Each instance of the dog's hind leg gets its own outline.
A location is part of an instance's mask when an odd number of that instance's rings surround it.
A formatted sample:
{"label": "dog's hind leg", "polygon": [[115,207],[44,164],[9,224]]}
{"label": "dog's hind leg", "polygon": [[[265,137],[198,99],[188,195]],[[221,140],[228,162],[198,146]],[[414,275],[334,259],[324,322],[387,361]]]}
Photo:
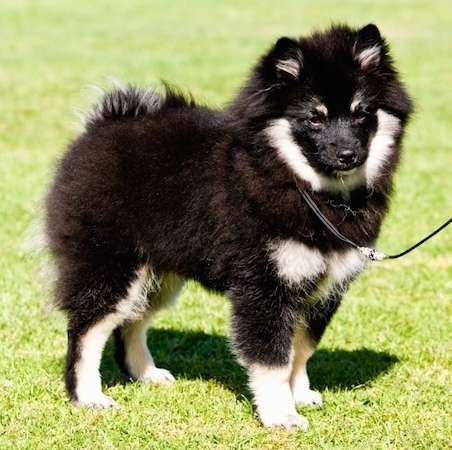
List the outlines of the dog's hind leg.
{"label": "dog's hind leg", "polygon": [[167,384],[173,382],[174,378],[168,370],[156,367],[152,356],[147,345],[147,330],[149,322],[156,312],[162,308],[171,304],[181,289],[183,282],[178,276],[170,273],[161,276],[158,282],[158,289],[156,289],[152,282],[152,274],[149,280],[148,287],[149,307],[143,316],[137,320],[127,323],[116,329],[114,334],[115,340],[115,352],[116,358],[123,371],[129,375],[133,380],[148,383],[154,383]]}
{"label": "dog's hind leg", "polygon": [[113,330],[125,322],[140,316],[146,308],[148,300],[143,294],[147,273],[143,267],[133,275],[124,278],[122,283],[126,283],[124,290],[125,294],[121,298],[115,299],[118,294],[119,285],[116,279],[116,286],[103,286],[100,292],[90,291],[85,293],[85,306],[82,304],[70,310],[68,316],[68,348],[65,373],[66,384],[72,403],[76,405],[83,405],[104,408],[117,407],[116,403],[109,397],[103,394],[99,369],[103,350],[108,339]]}
{"label": "dog's hind leg", "polygon": [[87,331],[82,334],[76,330],[68,329],[68,348],[65,373],[66,384],[72,403],[77,406],[91,406],[101,408],[117,407],[117,404],[109,397],[102,393],[101,379],[99,370],[102,354],[105,344],[117,321],[114,313],[105,317],[97,323],[89,327]]}

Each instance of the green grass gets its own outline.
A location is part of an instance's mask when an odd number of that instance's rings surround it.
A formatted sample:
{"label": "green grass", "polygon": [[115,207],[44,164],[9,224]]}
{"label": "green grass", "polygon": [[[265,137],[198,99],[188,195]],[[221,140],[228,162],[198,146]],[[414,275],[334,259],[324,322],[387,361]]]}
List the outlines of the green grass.
{"label": "green grass", "polygon": [[77,130],[77,120],[72,111],[86,108],[93,98],[86,86],[94,84],[106,85],[108,75],[140,84],[156,84],[161,77],[191,89],[196,97],[212,105],[221,105],[231,97],[244,78],[253,60],[279,35],[299,35],[334,21],[359,25],[374,21],[389,39],[405,81],[417,104],[417,112],[406,135],[404,161],[397,178],[392,211],[384,226],[378,247],[387,252],[399,252],[451,216],[452,170],[452,90],[449,83],[452,70],[452,11],[447,1],[325,1],[291,0],[170,2],[166,0],[115,2],[104,0],[68,2],[53,0],[3,0],[0,22],[0,245],[0,448],[23,449],[344,449],[452,449],[452,357],[452,230],[446,230],[433,241],[402,260],[375,264],[352,288],[310,364],[313,386],[321,391],[325,401],[324,409],[305,411],[312,425],[307,434],[263,429],[255,417],[244,374],[227,349],[229,304],[222,298],[208,294],[193,283],[188,286],[176,308],[159,315],[148,337],[158,363],[177,375],[177,382],[168,388],[127,383],[114,364],[108,347],[102,366],[105,390],[123,406],[119,411],[74,410],[68,403],[61,376],[66,344],[64,318],[46,311],[46,292],[37,273],[37,262],[22,249],[27,229],[40,212],[40,202],[55,161]]}

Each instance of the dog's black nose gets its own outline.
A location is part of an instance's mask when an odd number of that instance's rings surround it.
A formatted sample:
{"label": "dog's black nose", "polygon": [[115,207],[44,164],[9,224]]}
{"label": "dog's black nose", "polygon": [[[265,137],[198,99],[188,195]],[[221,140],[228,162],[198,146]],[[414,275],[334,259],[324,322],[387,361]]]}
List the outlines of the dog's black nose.
{"label": "dog's black nose", "polygon": [[356,162],[357,158],[357,151],[354,147],[348,146],[339,146],[336,151],[336,155],[340,163],[346,165],[352,165]]}

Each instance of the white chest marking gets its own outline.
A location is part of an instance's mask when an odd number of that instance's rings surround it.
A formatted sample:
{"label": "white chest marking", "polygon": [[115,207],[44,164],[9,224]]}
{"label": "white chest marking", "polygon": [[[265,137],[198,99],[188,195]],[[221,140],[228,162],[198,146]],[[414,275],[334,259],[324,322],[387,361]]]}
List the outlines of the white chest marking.
{"label": "white chest marking", "polygon": [[270,246],[271,258],[275,263],[277,268],[278,276],[290,285],[295,285],[307,280],[315,279],[325,274],[327,266],[323,257],[319,250],[310,248],[303,244],[291,239],[274,242]]}
{"label": "white chest marking", "polygon": [[364,270],[367,264],[367,259],[356,250],[352,249],[341,252],[331,252],[327,254],[323,254],[317,249],[311,248],[304,244],[291,239],[272,242],[269,247],[271,260],[275,263],[278,276],[290,286],[294,286],[303,284],[307,282],[316,282],[317,286],[320,290],[319,294],[326,293],[330,290],[356,276]]}

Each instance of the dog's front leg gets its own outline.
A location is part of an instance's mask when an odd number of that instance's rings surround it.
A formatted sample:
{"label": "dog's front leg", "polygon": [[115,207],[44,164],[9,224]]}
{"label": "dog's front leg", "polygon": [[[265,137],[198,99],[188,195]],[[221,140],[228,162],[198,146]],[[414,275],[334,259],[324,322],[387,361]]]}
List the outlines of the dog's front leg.
{"label": "dog's front leg", "polygon": [[294,353],[294,358],[292,368],[291,380],[290,381],[293,397],[297,406],[314,406],[321,407],[323,403],[321,395],[317,392],[310,389],[310,383],[306,365],[308,360],[312,355],[314,353],[316,344],[305,325],[300,323],[297,328],[293,341]]}
{"label": "dog's front leg", "polygon": [[[264,426],[271,427],[282,427],[288,429],[298,428],[304,430],[308,429],[308,420],[297,413],[291,386],[291,379],[294,359],[293,340],[297,315],[297,307],[295,303],[276,287],[271,290],[272,295],[264,298],[257,294],[257,289],[242,291],[242,297],[233,299],[232,336],[234,348],[242,364],[248,371],[250,389],[253,395],[253,400],[258,414]],[[253,295],[247,295],[249,291]]]}
{"label": "dog's front leg", "polygon": [[306,431],[309,425],[308,420],[296,412],[294,400],[290,384],[290,379],[292,371],[292,364],[290,363],[284,366],[270,366],[257,363],[254,363],[248,366],[249,384],[250,388],[253,394],[254,400],[258,414],[264,426],[271,427],[282,427],[287,429],[298,428]]}

